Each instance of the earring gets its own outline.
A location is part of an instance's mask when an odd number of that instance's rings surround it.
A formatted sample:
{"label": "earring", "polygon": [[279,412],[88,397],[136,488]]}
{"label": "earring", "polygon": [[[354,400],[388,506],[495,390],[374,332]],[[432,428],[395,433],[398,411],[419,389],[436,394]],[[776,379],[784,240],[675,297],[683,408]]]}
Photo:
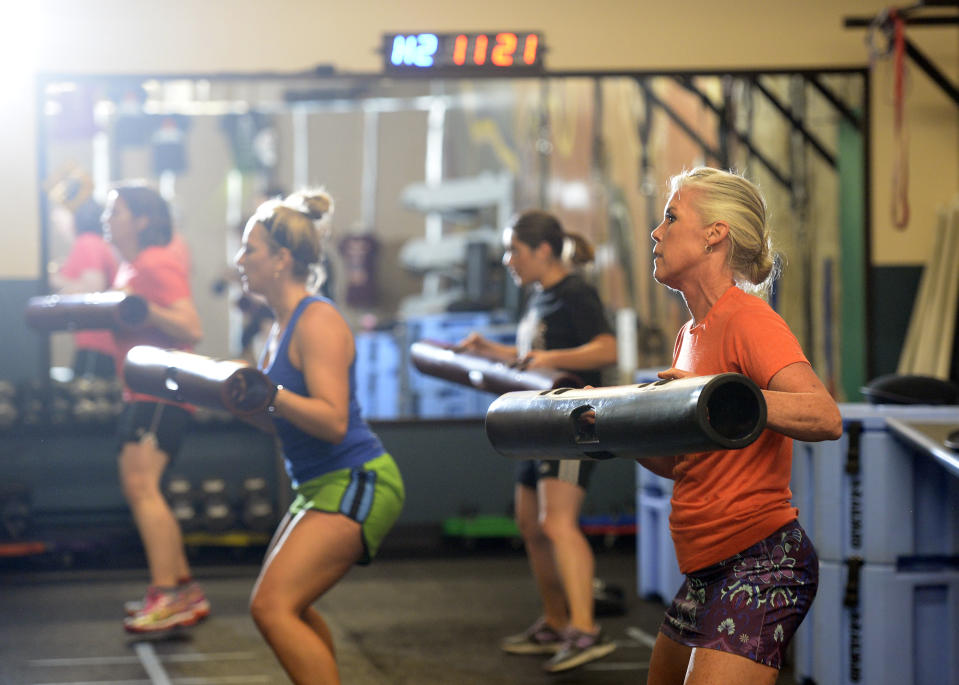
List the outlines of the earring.
{"label": "earring", "polygon": [[707,242],[705,246],[704,250],[706,254],[710,254],[712,250],[712,245],[711,245]]}

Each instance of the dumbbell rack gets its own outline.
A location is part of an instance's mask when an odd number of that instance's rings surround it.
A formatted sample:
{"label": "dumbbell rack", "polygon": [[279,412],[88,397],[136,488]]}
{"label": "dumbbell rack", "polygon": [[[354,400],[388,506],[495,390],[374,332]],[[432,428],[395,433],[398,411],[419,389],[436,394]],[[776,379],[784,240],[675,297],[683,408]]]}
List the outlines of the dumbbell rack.
{"label": "dumbbell rack", "polygon": [[[5,552],[57,558],[61,554],[83,555],[87,550],[107,554],[140,554],[131,514],[122,493],[117,472],[117,451],[114,422],[54,424],[48,421],[37,425],[18,425],[10,430],[0,432],[0,483],[21,483],[31,494],[32,529],[14,541],[0,533],[0,542],[18,543]],[[273,438],[240,422],[203,422],[196,420],[185,435],[183,446],[170,468],[196,482],[208,477],[227,475],[230,480],[256,476],[267,480],[270,497],[276,510],[283,511],[288,486],[285,474],[277,463],[276,448]],[[258,531],[256,535],[239,528],[241,535],[196,536],[189,539],[199,546],[254,546],[266,544],[268,536]]]}

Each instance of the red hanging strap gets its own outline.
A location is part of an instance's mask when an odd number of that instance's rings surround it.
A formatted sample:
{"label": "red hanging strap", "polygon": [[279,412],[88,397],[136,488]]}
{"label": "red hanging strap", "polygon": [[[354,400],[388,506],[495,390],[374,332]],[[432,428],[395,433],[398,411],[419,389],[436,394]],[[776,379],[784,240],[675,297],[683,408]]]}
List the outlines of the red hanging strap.
{"label": "red hanging strap", "polygon": [[894,142],[891,196],[892,196],[891,208],[893,224],[898,230],[904,230],[908,224],[910,211],[908,195],[909,175],[908,152],[908,138],[905,128],[904,99],[905,61],[905,41],[904,30],[905,22],[895,9],[890,9],[889,16],[893,34],[893,56],[894,78],[893,104],[894,110]]}

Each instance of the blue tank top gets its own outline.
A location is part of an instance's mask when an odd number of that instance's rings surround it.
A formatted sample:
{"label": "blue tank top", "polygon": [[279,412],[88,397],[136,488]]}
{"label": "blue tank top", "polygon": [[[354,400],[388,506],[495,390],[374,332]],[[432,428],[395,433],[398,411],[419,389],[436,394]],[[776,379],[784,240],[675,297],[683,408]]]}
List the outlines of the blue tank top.
{"label": "blue tank top", "polygon": [[[274,421],[282,446],[287,471],[295,487],[302,483],[334,470],[357,467],[385,452],[379,439],[362,418],[360,405],[356,399],[354,361],[349,368],[349,419],[346,434],[342,442],[334,444],[309,435],[281,417],[275,417]],[[289,358],[289,346],[292,334],[303,311],[313,302],[325,302],[332,305],[331,300],[318,296],[307,296],[298,304],[280,340],[275,357],[264,371],[272,381],[295,393],[305,396],[309,395],[303,374],[292,365]],[[263,352],[259,367],[263,368]]]}

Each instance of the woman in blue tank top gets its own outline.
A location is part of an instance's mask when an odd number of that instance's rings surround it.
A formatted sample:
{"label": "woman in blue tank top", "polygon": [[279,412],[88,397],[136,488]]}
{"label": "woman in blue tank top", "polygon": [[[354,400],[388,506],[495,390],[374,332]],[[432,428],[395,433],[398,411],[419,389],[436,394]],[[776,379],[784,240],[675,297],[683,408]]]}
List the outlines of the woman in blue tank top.
{"label": "woman in blue tank top", "polygon": [[299,193],[261,205],[247,225],[236,261],[245,291],[264,296],[276,319],[258,364],[278,387],[270,407],[296,497],[273,537],[251,597],[251,612],[256,625],[293,682],[339,683],[331,632],[312,605],[355,565],[369,563],[402,509],[405,488],[395,463],[362,417],[355,393],[355,343],[348,325],[330,300],[311,294],[306,283],[321,255],[320,233],[332,214],[332,199],[323,191]]}

